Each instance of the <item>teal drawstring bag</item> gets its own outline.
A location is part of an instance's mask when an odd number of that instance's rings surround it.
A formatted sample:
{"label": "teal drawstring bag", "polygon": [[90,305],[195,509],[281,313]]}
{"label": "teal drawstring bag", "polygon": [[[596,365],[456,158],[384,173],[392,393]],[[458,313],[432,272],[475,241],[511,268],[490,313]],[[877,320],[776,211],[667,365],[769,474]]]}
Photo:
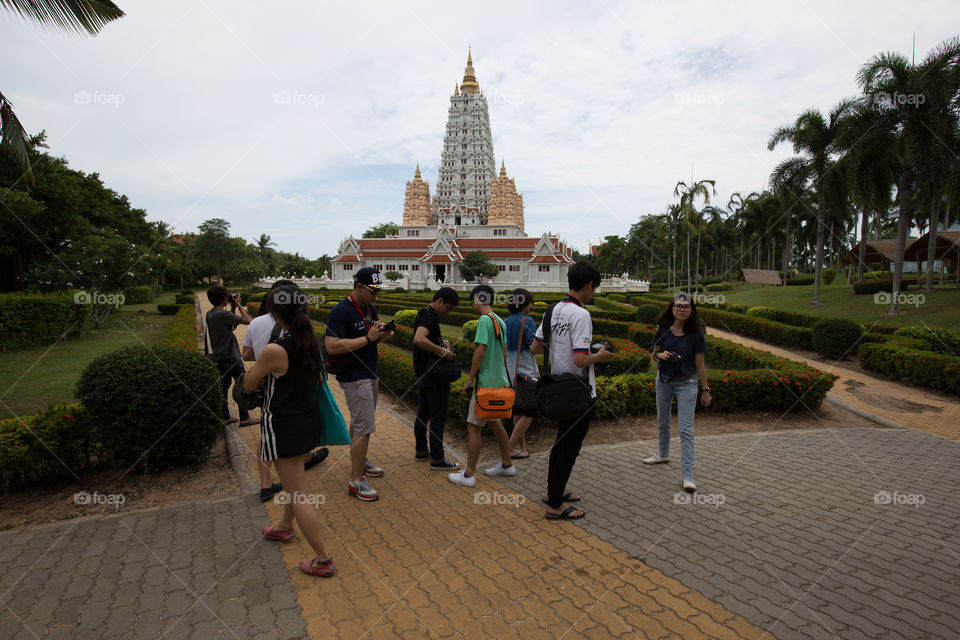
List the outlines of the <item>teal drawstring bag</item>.
{"label": "teal drawstring bag", "polygon": [[328,381],[326,371],[323,372],[324,378],[322,384],[317,384],[317,393],[321,423],[321,432],[318,444],[322,446],[352,445],[352,442],[348,428],[334,396],[328,385]]}

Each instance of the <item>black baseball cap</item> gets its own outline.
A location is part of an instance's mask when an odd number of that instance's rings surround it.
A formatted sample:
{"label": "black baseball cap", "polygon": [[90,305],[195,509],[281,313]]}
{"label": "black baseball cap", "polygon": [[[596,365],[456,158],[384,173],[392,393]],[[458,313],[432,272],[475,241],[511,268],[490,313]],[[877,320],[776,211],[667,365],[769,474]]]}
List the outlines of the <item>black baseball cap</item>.
{"label": "black baseball cap", "polygon": [[359,270],[354,277],[354,284],[361,284],[377,290],[381,289],[383,285],[383,280],[380,271],[372,267],[364,267]]}

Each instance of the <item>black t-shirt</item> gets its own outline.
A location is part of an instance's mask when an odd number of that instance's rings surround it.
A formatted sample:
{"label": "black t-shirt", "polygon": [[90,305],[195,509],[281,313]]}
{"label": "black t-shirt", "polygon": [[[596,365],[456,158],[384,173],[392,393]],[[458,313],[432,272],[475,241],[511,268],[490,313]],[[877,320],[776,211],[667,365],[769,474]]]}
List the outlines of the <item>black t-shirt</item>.
{"label": "black t-shirt", "polygon": [[210,309],[206,315],[206,319],[210,350],[208,354],[212,359],[220,361],[239,360],[241,356],[238,342],[234,333],[235,328],[240,324],[241,318],[236,314],[225,309]]}
{"label": "black t-shirt", "polygon": [[[372,304],[361,308],[365,314],[361,316],[351,299],[347,298],[339,302],[331,311],[327,320],[326,336],[338,338],[352,339],[365,336],[368,331],[368,325],[372,324],[378,317],[376,309]],[[377,379],[378,352],[376,341],[371,343],[359,349],[346,354],[350,359],[350,363],[344,372],[336,377],[339,382],[349,382],[367,379]]]}
{"label": "black t-shirt", "polygon": [[667,363],[658,361],[658,368],[663,377],[667,381],[692,377],[697,375],[694,354],[706,352],[705,336],[702,330],[676,337],[670,327],[659,327],[651,342],[650,351],[652,352],[654,346],[659,345],[662,351],[668,351],[681,355],[681,360],[679,364]]}
{"label": "black t-shirt", "polygon": [[[414,322],[414,334],[416,334],[417,328],[422,326],[428,329],[428,339],[436,345],[441,346],[442,342],[439,320],[434,310],[431,306],[426,306],[419,311]],[[429,365],[431,358],[436,357],[437,354],[429,352],[414,345],[413,350],[413,362],[414,370],[418,378],[422,377]]]}

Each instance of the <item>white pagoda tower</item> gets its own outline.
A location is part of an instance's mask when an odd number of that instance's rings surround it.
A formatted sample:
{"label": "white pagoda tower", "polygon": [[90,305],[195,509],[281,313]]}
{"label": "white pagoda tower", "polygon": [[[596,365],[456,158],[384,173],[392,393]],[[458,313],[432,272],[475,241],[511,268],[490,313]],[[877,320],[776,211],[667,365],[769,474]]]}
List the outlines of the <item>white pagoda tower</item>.
{"label": "white pagoda tower", "polygon": [[491,182],[496,179],[496,170],[487,102],[477,82],[472,61],[472,50],[468,54],[463,80],[451,96],[438,180],[433,201],[433,223],[443,227],[458,227],[462,225],[486,225],[488,221]]}

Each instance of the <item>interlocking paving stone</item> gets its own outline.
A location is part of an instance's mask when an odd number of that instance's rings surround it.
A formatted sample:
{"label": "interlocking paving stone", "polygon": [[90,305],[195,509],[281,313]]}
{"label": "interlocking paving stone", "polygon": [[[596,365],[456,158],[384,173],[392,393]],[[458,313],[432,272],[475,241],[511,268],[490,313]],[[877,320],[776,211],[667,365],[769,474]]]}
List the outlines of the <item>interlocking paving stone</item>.
{"label": "interlocking paving stone", "polygon": [[[257,497],[249,496],[171,506],[146,512],[97,517],[0,533],[0,639],[15,638],[167,638],[238,639],[258,637],[305,638],[306,626],[279,550],[274,544],[260,539],[259,531],[268,521]],[[229,524],[218,537],[211,534],[216,523]],[[242,589],[241,574],[249,581],[250,589]],[[217,557],[230,560],[219,564]]]}
{"label": "interlocking paving stone", "polygon": [[[655,452],[656,441],[587,447],[581,452],[568,488],[584,495],[586,518],[575,523],[779,638],[887,637],[956,638],[960,635],[960,504],[955,492],[960,461],[960,443],[918,431],[895,429],[832,429],[697,436],[695,475],[699,491],[691,497],[680,490],[680,440],[671,442],[671,464],[645,466],[640,461]],[[534,500],[545,494],[546,454],[537,454],[522,465],[517,476],[503,482]]]}

